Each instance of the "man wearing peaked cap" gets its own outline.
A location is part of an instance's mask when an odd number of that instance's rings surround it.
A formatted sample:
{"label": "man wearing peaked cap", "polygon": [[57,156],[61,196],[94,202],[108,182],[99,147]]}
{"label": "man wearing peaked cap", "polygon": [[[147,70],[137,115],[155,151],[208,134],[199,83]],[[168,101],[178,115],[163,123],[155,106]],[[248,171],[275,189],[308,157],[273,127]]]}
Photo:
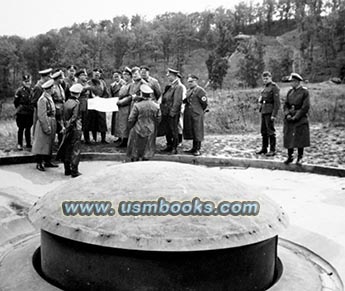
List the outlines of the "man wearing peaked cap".
{"label": "man wearing peaked cap", "polygon": [[50,69],[47,69],[39,71],[39,74],[42,76],[47,76],[52,72],[52,68],[48,68]]}
{"label": "man wearing peaked cap", "polygon": [[168,68],[168,73],[169,73],[173,74],[177,76],[179,73],[179,71],[171,68]]}
{"label": "man wearing peaked cap", "polygon": [[144,97],[149,98],[151,93],[153,93],[153,91],[150,86],[146,84],[142,84],[140,87],[140,91],[141,91]]}
{"label": "man wearing peaked cap", "polygon": [[156,138],[157,126],[161,119],[161,115],[159,105],[150,98],[153,91],[148,84],[142,84],[140,87],[141,97],[142,95],[141,101],[134,103],[128,119],[128,125],[130,130],[127,148],[127,156],[133,161],[138,161],[139,159],[148,160],[154,156],[156,147]]}
{"label": "man wearing peaked cap", "polygon": [[183,133],[184,139],[189,140],[193,140],[193,145],[191,149],[187,152],[192,154],[195,156],[200,156],[201,143],[204,138],[204,112],[208,105],[207,101],[206,92],[203,88],[199,86],[197,82],[198,78],[194,75],[190,75],[187,80],[189,89],[188,89],[186,98],[184,99],[185,107],[183,125]]}
{"label": "man wearing peaked cap", "polygon": [[62,140],[63,134],[62,135],[63,123],[63,106],[65,102],[66,98],[65,95],[65,91],[62,86],[63,79],[63,73],[60,69],[51,75],[51,76],[54,81],[52,96],[55,105],[56,111],[56,116],[55,114],[57,125],[57,129],[58,143],[60,144]]}
{"label": "man wearing peaked cap", "polygon": [[153,92],[153,97],[157,100],[161,97],[162,91],[161,93],[161,88],[159,83],[158,80],[150,76],[150,71],[148,67],[149,66],[141,66],[140,71],[141,76],[143,80],[147,82],[148,85],[152,88]]}
{"label": "man wearing peaked cap", "polygon": [[47,81],[43,84],[42,83],[42,88],[45,90],[52,88],[54,84],[54,80],[51,79]]}
{"label": "man wearing peaked cap", "polygon": [[31,83],[31,75],[24,75],[23,78],[22,86],[17,89],[15,95],[14,99],[14,103],[16,110],[16,123],[18,127],[18,138],[17,149],[22,151],[23,147],[23,134],[25,129],[25,133],[26,147],[31,149],[31,135],[30,130],[33,123],[33,115],[34,109],[30,101],[30,97],[32,92]]}
{"label": "man wearing peaked cap", "polygon": [[[262,79],[264,87],[260,94],[259,101],[260,107],[259,111],[261,114],[261,127],[262,145],[260,150],[255,153],[257,154],[264,154],[268,157],[273,157],[276,153],[276,137],[275,122],[278,112],[280,108],[280,89],[276,83],[272,81],[272,74],[268,71],[262,72]],[[268,145],[270,150],[267,153]]]}
{"label": "man wearing peaked cap", "polygon": [[162,121],[160,125],[160,133],[165,134],[167,142],[167,147],[162,151],[168,152],[172,152],[173,154],[177,154],[177,147],[179,142],[178,137],[178,125],[181,108],[183,97],[183,87],[178,77],[177,78],[178,71],[168,68],[167,76],[170,86],[166,88],[165,92],[163,93],[162,100],[161,105],[160,103],[162,114]]}
{"label": "man wearing peaked cap", "polygon": [[77,84],[80,84],[83,88],[78,100],[79,100],[79,108],[81,116],[82,126],[82,130],[84,138],[84,142],[87,144],[90,144],[90,140],[89,131],[90,131],[88,121],[89,120],[88,115],[88,99],[89,99],[91,95],[91,91],[90,87],[87,82],[88,82],[88,74],[86,70],[82,69],[77,72],[76,75],[78,79]]}
{"label": "man wearing peaked cap", "polygon": [[[51,162],[52,156],[52,150],[55,138],[56,130],[56,122],[55,115],[56,111],[54,102],[51,95],[53,90],[54,81],[51,79],[42,84],[42,87],[44,91],[42,95],[39,99],[37,103],[37,119],[35,127],[34,142],[33,141],[32,153],[37,155],[37,163],[36,168],[41,171],[45,171],[45,167],[58,167]],[[45,162],[43,166],[43,161]]]}
{"label": "man wearing peaked cap", "polygon": [[125,67],[123,71],[123,78],[125,82],[121,87],[118,94],[119,98],[117,103],[118,109],[115,119],[115,124],[114,135],[118,137],[119,139],[117,143],[116,147],[127,147],[129,131],[128,124],[128,118],[130,113],[132,101],[132,94],[131,89],[133,85],[132,73],[131,68]]}
{"label": "man wearing peaked cap", "polygon": [[289,76],[289,81],[295,80],[302,81],[303,81],[303,78],[297,73],[291,73],[290,78]]}
{"label": "man wearing peaked cap", "polygon": [[67,74],[65,78],[63,79],[62,86],[64,90],[65,94],[65,98],[67,101],[70,96],[69,88],[74,84],[78,82],[77,81],[76,75],[77,67],[73,65],[71,65],[67,67]]}
{"label": "man wearing peaked cap", "polygon": [[82,92],[83,88],[84,87],[80,84],[75,84],[70,88],[70,92],[76,94],[80,94]]}
{"label": "man wearing peaked cap", "polygon": [[82,124],[80,110],[80,104],[78,99],[84,87],[80,84],[74,84],[69,89],[71,94],[69,98],[64,105],[63,112],[64,126],[65,128],[63,140],[61,144],[57,153],[57,159],[61,159],[64,163],[64,167],[65,175],[67,176],[71,175],[72,178],[79,176],[81,174],[78,169],[80,158],[80,147],[82,131]]}
{"label": "man wearing peaked cap", "polygon": [[308,115],[310,107],[310,98],[308,89],[302,86],[300,82],[304,79],[297,73],[292,73],[290,77],[292,84],[292,88],[288,91],[285,103],[284,104],[284,127],[283,131],[284,135],[284,146],[288,151],[288,158],[283,162],[288,165],[293,162],[294,147],[298,149],[298,154],[296,164],[301,166],[303,162],[302,160],[304,152],[304,148],[310,146],[310,135]]}
{"label": "man wearing peaked cap", "polygon": [[[88,110],[88,121],[89,129],[92,133],[94,142],[97,142],[97,132],[101,132],[101,143],[108,143],[106,140],[107,125],[106,116],[106,112],[101,112],[94,110]],[[92,93],[89,98],[97,97],[104,98],[109,98],[109,93],[105,81],[101,78],[101,74],[100,69],[94,69],[93,72],[92,79],[88,81],[89,86]]]}
{"label": "man wearing peaked cap", "polygon": [[42,85],[47,81],[50,79],[50,74],[52,71],[52,69],[50,68],[48,69],[47,69],[39,71],[39,73],[41,76],[40,81],[39,79],[33,89],[31,97],[30,102],[34,108],[33,121],[33,135],[35,132],[35,127],[37,119],[37,104],[38,100],[41,96],[43,94],[43,90]]}

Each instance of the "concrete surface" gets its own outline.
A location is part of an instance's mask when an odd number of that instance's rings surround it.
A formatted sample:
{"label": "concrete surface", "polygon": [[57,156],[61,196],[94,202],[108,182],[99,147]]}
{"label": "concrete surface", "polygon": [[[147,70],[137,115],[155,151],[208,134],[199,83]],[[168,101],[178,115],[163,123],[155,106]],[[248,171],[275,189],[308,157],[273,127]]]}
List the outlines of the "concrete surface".
{"label": "concrete surface", "polygon": [[[283,233],[282,237],[298,243],[308,248],[325,259],[337,269],[343,281],[345,281],[345,179],[336,177],[323,176],[314,174],[250,168],[223,168],[224,172],[234,176],[238,179],[249,184],[259,192],[263,192],[281,205],[288,214],[290,219],[290,226],[287,231]],[[63,175],[63,165],[56,169],[48,169],[43,173],[36,170],[34,164],[22,164],[22,165],[0,166],[0,256],[21,237],[36,232],[28,223],[26,216],[29,206],[40,196],[71,179]],[[102,168],[114,165],[110,160],[109,161],[81,162],[80,171],[85,175],[92,175]],[[231,201],[231,196],[226,198]]]}

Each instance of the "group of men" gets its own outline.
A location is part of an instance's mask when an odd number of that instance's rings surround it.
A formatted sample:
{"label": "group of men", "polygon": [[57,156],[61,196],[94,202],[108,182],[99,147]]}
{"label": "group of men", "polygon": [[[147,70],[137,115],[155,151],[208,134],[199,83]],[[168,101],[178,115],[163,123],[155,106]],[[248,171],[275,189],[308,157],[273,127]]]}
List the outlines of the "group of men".
{"label": "group of men", "polygon": [[[155,154],[155,141],[157,136],[166,136],[167,146],[163,151],[177,154],[177,147],[183,138],[193,140],[193,146],[188,152],[197,156],[201,154],[200,149],[204,134],[204,113],[207,106],[206,92],[197,83],[198,77],[192,74],[188,78],[188,91],[181,81],[181,74],[176,70],[169,68],[166,75],[168,83],[163,92],[157,79],[150,76],[150,69],[146,66],[130,68],[126,67],[121,71],[115,71],[112,76],[113,80],[109,87],[104,80],[102,69],[94,69],[90,80],[85,69],[79,70],[72,65],[67,68],[67,76],[60,70],[45,69],[39,72],[41,77],[32,90],[31,85],[31,76],[23,75],[23,85],[16,91],[14,103],[17,110],[16,119],[18,127],[18,150],[23,150],[23,134],[25,130],[26,147],[31,148],[31,136],[30,129],[33,124],[34,142],[32,152],[37,155],[37,170],[44,171],[48,167],[58,166],[51,161],[52,147],[57,134],[59,147],[58,156],[65,163],[65,175],[80,176],[78,169],[81,134],[86,144],[97,142],[97,132],[101,133],[101,143],[108,143],[106,139],[107,126],[105,112],[88,109],[88,99],[98,97],[104,98],[113,97],[118,97],[118,111],[112,113],[111,132],[117,138],[116,147],[127,147],[127,155],[134,161],[142,159],[147,160]],[[93,141],[89,140],[91,130]]]}

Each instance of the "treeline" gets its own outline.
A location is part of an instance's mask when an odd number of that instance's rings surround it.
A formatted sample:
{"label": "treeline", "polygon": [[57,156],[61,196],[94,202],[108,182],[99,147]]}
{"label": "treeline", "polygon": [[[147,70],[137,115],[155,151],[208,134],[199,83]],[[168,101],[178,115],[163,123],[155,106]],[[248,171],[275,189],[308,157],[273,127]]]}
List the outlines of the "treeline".
{"label": "treeline", "polygon": [[[345,43],[345,0],[264,0],[260,3],[242,1],[232,9],[219,8],[213,11],[196,12],[191,14],[175,13],[168,13],[156,16],[153,20],[149,21],[137,15],[131,17],[117,16],[110,20],[104,20],[97,23],[91,21],[51,31],[25,40],[17,36],[0,36],[0,96],[11,96],[15,87],[19,84],[23,73],[31,73],[36,79],[38,70],[50,67],[63,68],[71,64],[84,68],[101,67],[109,77],[112,70],[120,67],[145,64],[151,66],[154,71],[167,66],[173,66],[183,72],[185,63],[192,51],[202,48],[209,52],[209,57],[205,59],[211,84],[215,88],[221,87],[223,79],[227,72],[229,65],[228,59],[238,46],[235,36],[240,33],[260,35],[279,35],[297,27],[302,58],[301,73],[308,76],[312,82],[313,72],[321,68],[330,74],[336,74],[343,79],[345,72],[343,47]],[[253,57],[260,65],[263,52],[259,43],[254,51],[246,48],[247,53],[240,78],[244,78],[243,82],[254,84],[246,79],[246,72],[252,72],[250,65]],[[256,74],[249,78],[259,78]]]}

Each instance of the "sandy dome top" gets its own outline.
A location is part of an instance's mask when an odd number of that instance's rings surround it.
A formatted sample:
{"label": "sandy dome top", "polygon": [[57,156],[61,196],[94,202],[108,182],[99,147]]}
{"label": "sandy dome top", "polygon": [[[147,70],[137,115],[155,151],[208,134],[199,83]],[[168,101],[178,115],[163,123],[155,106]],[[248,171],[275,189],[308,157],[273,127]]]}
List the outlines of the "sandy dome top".
{"label": "sandy dome top", "polygon": [[[119,164],[101,169],[95,169],[95,176],[82,176],[68,182],[47,194],[34,204],[29,213],[29,218],[35,226],[53,234],[74,240],[92,244],[117,248],[129,249],[167,251],[185,251],[235,247],[255,243],[275,236],[288,225],[288,219],[282,208],[265,195],[257,192],[248,185],[244,185],[220,168],[209,168],[180,163],[151,161]],[[199,214],[200,208],[195,208],[197,200],[201,202],[212,201],[216,206],[223,201],[257,201],[260,206],[258,215],[254,216],[230,215],[191,215],[192,211]],[[128,211],[128,204],[122,202],[130,201],[134,210],[138,210],[138,202],[145,201],[152,201],[157,202],[160,197],[173,205],[172,201],[188,204],[183,209],[187,215],[120,215],[119,206],[121,202],[125,205],[121,210]],[[79,215],[71,216],[65,215],[63,211],[63,201],[110,201],[115,212],[105,216],[99,215],[83,216]],[[209,207],[203,206],[205,211],[210,211]],[[171,208],[176,213],[178,206]],[[226,206],[223,210],[231,209]],[[151,209],[146,208],[146,213]],[[240,209],[235,207],[234,211]]]}

